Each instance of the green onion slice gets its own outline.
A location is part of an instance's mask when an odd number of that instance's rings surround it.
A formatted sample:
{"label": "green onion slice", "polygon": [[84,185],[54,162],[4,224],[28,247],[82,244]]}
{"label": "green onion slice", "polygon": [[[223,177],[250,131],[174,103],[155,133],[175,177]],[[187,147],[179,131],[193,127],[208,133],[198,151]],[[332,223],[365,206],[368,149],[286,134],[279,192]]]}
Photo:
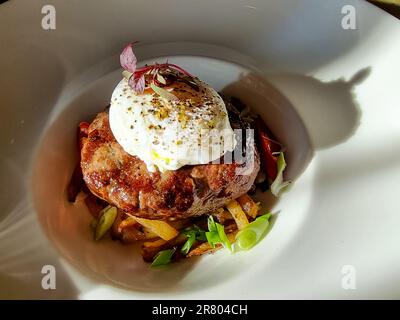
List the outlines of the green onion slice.
{"label": "green onion slice", "polygon": [[153,263],[152,261],[151,267],[155,267],[168,264],[171,262],[171,259],[176,250],[176,247],[173,247],[175,248],[160,251],[157,254],[154,258]]}
{"label": "green onion slice", "polygon": [[216,244],[221,244],[226,248],[232,251],[232,247],[230,242],[226,235],[224,228],[224,226],[214,221],[213,217],[209,215],[208,222],[208,227],[209,231],[205,233],[207,240],[212,247],[214,249]]}
{"label": "green onion slice", "polygon": [[214,220],[213,216],[210,215],[208,218],[208,228],[209,232],[213,232],[217,231],[216,225]]}
{"label": "green onion slice", "polygon": [[291,182],[292,181],[283,181],[283,172],[286,168],[286,164],[283,152],[280,152],[277,161],[277,175],[275,179],[271,185],[271,191],[274,196],[279,197],[282,192],[285,191]]}
{"label": "green onion slice", "polygon": [[206,236],[208,243],[212,246],[210,247],[215,248],[215,245],[221,243],[221,240],[218,234],[219,233],[214,231],[212,232],[206,232]]}
{"label": "green onion slice", "polygon": [[236,245],[242,250],[247,250],[251,249],[254,245],[258,243],[266,231],[269,225],[269,219],[272,214],[268,213],[259,217],[237,233],[236,238]]}
{"label": "green onion slice", "polygon": [[112,206],[107,206],[107,207],[103,209],[100,213],[100,218],[96,226],[95,231],[95,239],[96,241],[102,238],[112,226],[114,222],[117,215],[117,208]]}
{"label": "green onion slice", "polygon": [[185,234],[189,237],[188,238],[184,244],[181,249],[181,252],[185,255],[187,255],[192,246],[196,240],[196,233],[194,231],[190,231],[192,232]]}
{"label": "green onion slice", "polygon": [[216,223],[217,231],[220,238],[221,242],[224,246],[226,248],[230,251],[232,252],[232,249],[231,244],[228,238],[227,237],[226,232],[225,234],[224,226],[218,223]]}
{"label": "green onion slice", "polygon": [[196,240],[201,241],[207,241],[205,234],[205,231],[196,225],[194,224],[193,226],[189,227],[184,230],[183,229],[183,234],[187,235],[188,237],[191,233],[195,233],[196,237]]}

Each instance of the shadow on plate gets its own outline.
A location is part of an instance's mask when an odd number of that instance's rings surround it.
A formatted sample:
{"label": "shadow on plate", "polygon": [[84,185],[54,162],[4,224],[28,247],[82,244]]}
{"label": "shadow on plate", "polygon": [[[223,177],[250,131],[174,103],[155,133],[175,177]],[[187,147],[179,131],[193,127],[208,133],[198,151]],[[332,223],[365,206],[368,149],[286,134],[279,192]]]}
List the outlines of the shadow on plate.
{"label": "shadow on plate", "polygon": [[296,74],[277,74],[268,76],[269,80],[284,91],[287,99],[292,102],[295,109],[298,113],[308,131],[313,145],[316,150],[332,147],[345,141],[351,137],[355,132],[359,125],[361,117],[361,111],[357,103],[353,93],[354,87],[363,82],[370,74],[371,68],[367,67],[358,71],[347,81],[340,79],[327,82],[323,82],[313,77]]}
{"label": "shadow on plate", "polygon": [[315,150],[331,147],[347,140],[354,134],[359,125],[361,117],[361,112],[353,94],[354,87],[364,81],[370,73],[370,67],[359,70],[348,82],[343,79],[327,82],[323,82],[313,77],[296,74],[274,74],[264,77],[255,73],[244,74],[235,82],[225,87],[222,92],[228,95],[236,96],[258,113],[260,114],[277,137],[287,148],[288,154],[288,162],[296,166],[293,173],[289,167],[290,178],[295,178],[305,169]]}

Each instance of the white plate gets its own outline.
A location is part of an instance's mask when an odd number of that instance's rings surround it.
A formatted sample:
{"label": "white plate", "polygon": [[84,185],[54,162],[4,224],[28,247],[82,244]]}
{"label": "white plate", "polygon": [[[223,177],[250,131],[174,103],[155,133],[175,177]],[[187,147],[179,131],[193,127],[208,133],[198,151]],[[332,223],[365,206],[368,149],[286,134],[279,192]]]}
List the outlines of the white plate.
{"label": "white plate", "polygon": [[[0,6],[0,20],[9,27],[1,29],[0,89],[2,98],[1,143],[0,297],[5,298],[167,298],[396,298],[400,298],[399,211],[398,187],[400,178],[399,74],[400,68],[399,21],[362,1],[207,1],[112,1],[53,1],[56,11],[56,30],[41,29],[41,10],[46,1],[20,1],[8,2]],[[74,133],[78,122],[92,115],[107,104],[113,88],[119,77],[118,54],[126,42],[141,39],[138,55],[141,60],[162,60],[167,56],[207,81],[219,90],[234,92],[264,116],[271,128],[288,147],[289,176],[296,179],[294,186],[273,208],[278,215],[268,236],[252,251],[231,256],[223,252],[173,266],[165,270],[150,270],[142,263],[135,247],[122,246],[111,242],[93,243],[88,228],[89,216],[83,207],[72,206],[65,201],[64,192],[76,158]],[[56,290],[44,290],[41,286],[43,265],[54,265],[57,277]],[[349,4],[355,8],[357,30],[342,29],[343,6]],[[274,203],[265,194],[261,198],[267,207]],[[17,18],[23,12],[24,24]]]}

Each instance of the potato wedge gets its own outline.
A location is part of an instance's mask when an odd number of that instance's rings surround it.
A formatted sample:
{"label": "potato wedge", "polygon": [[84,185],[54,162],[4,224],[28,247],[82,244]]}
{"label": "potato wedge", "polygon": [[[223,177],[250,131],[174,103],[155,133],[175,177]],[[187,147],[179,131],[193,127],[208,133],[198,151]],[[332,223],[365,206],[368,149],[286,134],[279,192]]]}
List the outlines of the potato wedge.
{"label": "potato wedge", "polygon": [[199,256],[208,253],[216,252],[218,250],[222,248],[222,245],[216,245],[213,249],[212,247],[208,242],[204,242],[195,248],[190,251],[189,252],[186,256],[186,257],[190,257]]}
{"label": "potato wedge", "polygon": [[168,241],[176,237],[179,233],[176,229],[172,227],[167,223],[163,221],[146,219],[142,218],[134,217],[132,216],[135,220],[150,231],[154,233],[161,238]]}
{"label": "potato wedge", "polygon": [[158,235],[147,228],[138,223],[133,217],[128,217],[119,223],[118,228],[118,232],[120,233],[127,229],[136,229],[141,233],[144,235],[141,240],[148,239],[153,239],[158,237]]}
{"label": "potato wedge", "polygon": [[119,238],[123,243],[127,244],[134,243],[138,241],[144,240],[147,238],[146,237],[145,233],[138,229],[137,227],[133,226],[134,227],[129,227],[123,228],[119,234]]}
{"label": "potato wedge", "polygon": [[167,241],[162,239],[157,239],[159,240],[151,241],[147,241],[142,244],[142,256],[144,261],[148,262],[152,262],[154,257],[159,251],[163,250],[166,245],[168,242]]}
{"label": "potato wedge", "polygon": [[158,235],[149,229],[147,228],[143,228],[143,231],[145,235],[146,239],[153,239],[158,237]]}
{"label": "potato wedge", "polygon": [[259,209],[259,207],[252,199],[249,195],[245,194],[236,199],[240,205],[245,213],[250,217],[251,217],[255,219],[257,217]]}
{"label": "potato wedge", "polygon": [[245,214],[237,200],[232,200],[225,206],[232,215],[240,231],[242,229],[249,224],[246,214]]}
{"label": "potato wedge", "polygon": [[167,241],[162,239],[157,239],[159,240],[151,241],[147,241],[143,243],[143,247],[146,248],[156,248],[160,247],[165,244],[167,243]]}
{"label": "potato wedge", "polygon": [[125,213],[118,211],[122,214],[119,214],[114,224],[113,229],[113,237],[120,239],[123,243],[128,244],[147,239],[146,234],[142,231],[143,227],[135,220],[130,217],[126,218]]}

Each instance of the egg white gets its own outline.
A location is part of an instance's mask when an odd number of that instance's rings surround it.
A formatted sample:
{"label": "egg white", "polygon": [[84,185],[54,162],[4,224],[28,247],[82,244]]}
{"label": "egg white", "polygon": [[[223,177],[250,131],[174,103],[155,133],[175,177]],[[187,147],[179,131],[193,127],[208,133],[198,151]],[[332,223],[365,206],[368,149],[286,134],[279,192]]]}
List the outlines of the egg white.
{"label": "egg white", "polygon": [[185,112],[187,118],[183,125],[180,117],[182,113],[174,101],[162,101],[168,108],[168,115],[160,118],[153,102],[156,95],[158,99],[163,99],[153,92],[138,95],[129,87],[127,79],[122,79],[113,91],[109,113],[110,126],[116,140],[128,154],[138,157],[145,162],[149,171],[154,172],[158,169],[162,172],[169,170],[176,170],[186,165],[192,165],[205,164],[218,159],[227,152],[234,150],[236,143],[234,132],[231,127],[224,102],[215,90],[201,81],[197,80],[200,89],[207,102],[199,108],[192,110],[188,108]]}

